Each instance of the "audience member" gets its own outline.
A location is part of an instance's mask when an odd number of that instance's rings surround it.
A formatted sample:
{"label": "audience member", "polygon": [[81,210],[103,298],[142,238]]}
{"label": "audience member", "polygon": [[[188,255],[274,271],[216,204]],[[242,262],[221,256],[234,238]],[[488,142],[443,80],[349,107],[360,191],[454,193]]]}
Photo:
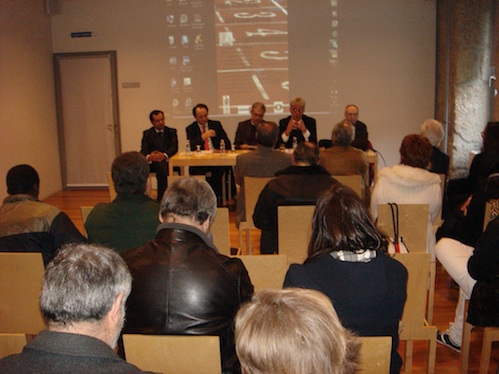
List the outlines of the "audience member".
{"label": "audience member", "polygon": [[138,152],[126,152],[116,157],[113,162],[111,172],[117,196],[111,203],[99,203],[93,208],[88,217],[85,226],[90,242],[101,244],[120,251],[136,247],[154,238],[159,221],[158,217],[159,211],[159,204],[146,195],[149,172],[149,166],[143,155]]}
{"label": "audience member", "polygon": [[64,244],[76,242],[86,242],[85,238],[78,230],[67,215],[54,206],[38,201],[40,182],[38,174],[34,168],[28,165],[16,165],[9,170],[6,178],[8,197],[4,199],[3,204],[0,208],[0,252],[41,252],[45,266],[54,257],[58,249]]}
{"label": "audience member", "polygon": [[398,334],[399,323],[406,299],[406,292],[408,273],[403,265],[386,254],[386,250],[383,238],[374,225],[364,205],[356,193],[349,188],[341,185],[335,185],[327,191],[318,199],[312,222],[312,233],[308,249],[308,257],[303,265],[291,264],[284,282],[284,287],[297,287],[315,289],[327,295],[335,307],[343,326],[361,336],[392,336],[391,373],[399,373],[402,361],[397,352],[399,339]]}
{"label": "audience member", "polygon": [[159,110],[155,110],[150,113],[149,118],[153,126],[149,129],[144,131],[141,146],[141,152],[146,158],[150,165],[150,171],[156,173],[158,190],[157,201],[160,201],[167,187],[168,163],[169,158],[176,154],[178,150],[178,145],[177,130],[169,127],[165,126],[165,120],[164,113]]}
{"label": "audience member", "polygon": [[264,121],[264,115],[266,111],[266,108],[264,104],[260,102],[255,102],[251,108],[251,118],[245,121],[239,123],[236,131],[235,140],[235,149],[256,149],[258,144],[256,139],[257,131],[257,126]]}
{"label": "audience member", "polygon": [[432,152],[432,147],[428,140],[420,135],[413,134],[405,137],[402,142],[400,149],[401,160],[400,165],[383,168],[380,172],[371,197],[371,214],[375,220],[377,217],[377,208],[379,204],[395,203],[400,204],[428,204],[427,251],[431,253],[434,259],[435,235],[433,229],[433,224],[442,206],[442,193],[440,183],[441,181],[438,175],[427,170],[429,166]]}
{"label": "audience member", "polygon": [[262,191],[256,204],[253,218],[255,226],[262,230],[260,246],[260,253],[265,254],[278,253],[277,216],[277,207],[281,205],[315,205],[318,197],[326,190],[335,184],[339,184],[322,166],[318,165],[319,153],[318,147],[314,144],[309,142],[301,142],[294,151],[294,165],[288,167],[275,173],[276,178],[268,182]]}
{"label": "audience member", "polygon": [[428,139],[433,148],[433,152],[431,158],[431,162],[430,171],[439,174],[443,174],[447,175],[449,168],[449,157],[445,152],[441,151],[439,147],[444,137],[444,129],[442,124],[438,121],[434,119],[428,119],[423,122],[420,128],[421,135]]}
{"label": "audience member", "polygon": [[368,139],[368,135],[367,126],[362,122],[358,120],[359,114],[359,109],[355,104],[350,104],[345,107],[344,117],[346,121],[353,125],[355,129],[355,138],[351,145],[356,148],[363,149],[361,150],[366,151],[369,149],[374,149]]}
{"label": "audience member", "polygon": [[314,118],[306,116],[304,113],[306,104],[304,99],[300,97],[296,97],[290,101],[290,109],[291,115],[279,121],[279,134],[278,145],[283,144],[287,148],[292,148],[294,137],[300,143],[306,141],[317,143],[317,136],[316,121]]}
{"label": "audience member", "polygon": [[239,223],[245,220],[246,213],[245,210],[245,194],[244,177],[273,177],[276,171],[283,169],[291,165],[292,157],[288,154],[274,149],[278,136],[278,126],[273,122],[262,122],[257,127],[257,142],[258,146],[254,152],[250,152],[239,155],[236,159],[236,165],[235,172],[236,182],[240,187],[239,194],[237,200],[237,205],[236,226],[239,227]]}
{"label": "audience member", "polygon": [[[355,136],[355,128],[349,122],[345,121],[337,124],[333,127],[332,134],[333,147],[323,150],[320,154],[320,160],[319,164],[323,166],[332,175],[362,175],[364,182],[364,186],[365,196],[369,196],[369,166],[365,153],[359,149],[351,146]],[[369,201],[367,197],[367,202]]]}
{"label": "audience member", "polygon": [[[208,119],[208,107],[204,104],[197,104],[193,109],[192,113],[196,120],[186,128],[187,139],[190,142],[191,150],[197,150],[198,145],[201,150],[211,150],[220,149],[220,145],[223,140],[226,149],[231,149],[231,144],[220,122]],[[232,171],[232,167],[216,166],[208,167],[190,167],[190,175],[206,175],[206,179],[213,189],[216,195],[220,200],[222,196],[222,182],[224,172]],[[235,193],[235,183],[231,182],[231,187]]]}
{"label": "audience member", "polygon": [[262,374],[352,374],[357,372],[360,355],[360,341],[343,327],[330,300],[319,291],[298,289],[264,290],[256,292],[251,301],[242,306],[236,317],[236,349],[244,373],[249,374],[257,373]]}
{"label": "audience member", "polygon": [[44,277],[40,302],[41,310],[47,324],[47,330],[42,331],[24,349],[21,353],[0,360],[0,372],[6,373],[142,373],[139,369],[118,357],[113,350],[116,346],[125,317],[125,302],[130,292],[132,279],[126,265],[119,255],[110,249],[86,244],[72,244],[62,248],[51,263],[47,267]]}
{"label": "audience member", "polygon": [[158,226],[156,238],[145,245],[122,253],[134,280],[132,291],[127,303],[127,318],[124,332],[140,334],[205,335],[218,335],[221,339],[222,364],[224,372],[230,373],[239,372],[239,365],[235,352],[233,332],[233,320],[240,305],[251,298],[253,288],[247,272],[241,260],[221,255],[213,244],[209,230],[216,213],[216,197],[207,182],[191,178],[183,178],[172,183],[166,192],[160,208],[160,219],[162,223]]}
{"label": "audience member", "polygon": [[454,322],[450,323],[448,331],[437,333],[437,342],[450,348],[460,353],[461,347],[465,300],[470,299],[467,321],[476,326],[499,326],[499,217],[497,217],[489,223],[484,233],[477,242],[475,248],[464,244],[452,239],[444,238],[437,243],[435,251],[438,259],[448,273],[460,287],[459,297],[455,312]]}

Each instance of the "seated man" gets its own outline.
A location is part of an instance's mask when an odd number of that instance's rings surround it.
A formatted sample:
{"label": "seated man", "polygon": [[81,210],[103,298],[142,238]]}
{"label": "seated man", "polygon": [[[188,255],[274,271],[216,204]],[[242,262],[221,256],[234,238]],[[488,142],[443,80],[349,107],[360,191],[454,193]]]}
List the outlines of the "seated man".
{"label": "seated man", "polygon": [[22,353],[6,357],[0,361],[0,372],[13,374],[34,373],[143,373],[138,368],[122,360],[113,350],[116,346],[125,317],[125,302],[130,292],[132,280],[126,265],[119,255],[110,249],[84,244],[72,244],[61,249],[52,262],[48,265],[45,273],[40,301],[41,310],[47,325],[47,330],[42,331],[23,349]]}
{"label": "seated man", "polygon": [[293,148],[294,137],[298,143],[306,141],[317,143],[317,130],[316,121],[314,118],[306,116],[304,112],[306,104],[304,98],[298,97],[290,101],[290,109],[291,115],[279,121],[279,133],[278,146],[282,144],[287,148]]}
{"label": "seated man", "polygon": [[78,230],[67,215],[54,206],[43,203],[38,200],[40,180],[38,174],[34,168],[28,165],[17,165],[9,170],[7,176],[7,191],[9,195],[4,201],[0,209],[0,252],[41,252],[45,266],[55,256],[56,252],[63,244],[77,242],[86,242],[85,238]]}
{"label": "seated man", "polygon": [[449,162],[450,164],[449,156],[441,150],[439,147],[443,140],[444,136],[444,129],[442,124],[438,121],[434,119],[428,119],[423,122],[420,128],[420,134],[428,139],[431,144],[433,148],[433,151],[431,159],[431,166],[429,170],[435,173],[439,174],[443,174],[447,175],[449,170]]}
{"label": "seated man", "polygon": [[158,226],[156,238],[142,247],[127,251],[122,254],[134,280],[133,289],[127,303],[127,318],[124,332],[139,334],[206,335],[219,335],[221,340],[222,367],[225,373],[239,372],[239,365],[235,352],[233,337],[233,320],[240,305],[251,297],[253,290],[247,271],[240,260],[219,254],[211,239],[209,229],[216,213],[216,197],[207,182],[192,178],[182,178],[171,185],[165,193],[160,210],[162,224]]}
{"label": "seated man", "polygon": [[264,121],[264,115],[266,111],[266,108],[264,104],[260,102],[255,102],[252,106],[250,114],[251,114],[251,118],[245,121],[239,123],[236,131],[235,140],[235,149],[256,149],[258,143],[256,139],[257,131],[257,126]]}
{"label": "seated man", "polygon": [[178,145],[177,130],[169,127],[165,126],[165,120],[164,113],[159,110],[154,110],[150,113],[149,118],[153,126],[149,129],[144,131],[141,146],[141,152],[150,164],[150,171],[156,173],[158,189],[157,201],[160,201],[167,187],[168,163],[168,159],[177,153],[178,149]]}
{"label": "seated man", "polygon": [[243,306],[238,312],[236,318],[236,349],[244,373],[328,374],[333,373],[352,374],[356,372],[360,356],[360,341],[343,327],[331,302],[325,295],[317,291],[294,288],[283,290],[263,290],[256,292],[251,301]]}
{"label": "seated man", "polygon": [[273,122],[263,122],[257,126],[257,142],[258,146],[254,152],[250,152],[239,155],[236,159],[236,166],[235,170],[236,180],[240,187],[240,191],[237,200],[237,205],[236,226],[239,227],[239,223],[245,220],[246,215],[245,208],[244,177],[273,177],[276,171],[283,169],[291,165],[292,160],[291,155],[274,149],[278,136],[278,126]]}
{"label": "seated man", "polygon": [[317,146],[309,142],[303,142],[298,145],[294,152],[294,165],[286,168],[275,173],[276,178],[268,182],[262,191],[255,207],[253,218],[255,226],[262,230],[260,246],[260,250],[261,254],[267,254],[278,253],[277,218],[277,207],[281,205],[315,205],[318,198],[322,193],[333,185],[338,183],[329,173],[325,168],[317,164],[319,157],[319,151]]}
{"label": "seated man", "polygon": [[345,116],[344,120],[339,123],[346,121],[353,125],[355,129],[355,138],[351,145],[356,148],[366,151],[369,149],[373,149],[372,145],[368,139],[368,135],[367,126],[362,122],[358,120],[359,114],[359,109],[355,104],[350,104],[345,107],[344,117]]}
{"label": "seated man", "polygon": [[116,157],[112,165],[112,179],[118,196],[110,203],[99,203],[93,208],[88,217],[85,226],[90,242],[102,244],[119,251],[136,247],[154,238],[158,224],[159,204],[146,195],[146,191],[149,173],[149,166],[144,156],[138,152],[126,152]]}

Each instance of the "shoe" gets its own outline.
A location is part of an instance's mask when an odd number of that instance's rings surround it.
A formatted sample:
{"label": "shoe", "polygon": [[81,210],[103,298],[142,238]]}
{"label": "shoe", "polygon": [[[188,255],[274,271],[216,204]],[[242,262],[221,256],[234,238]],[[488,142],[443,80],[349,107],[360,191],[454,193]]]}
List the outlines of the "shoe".
{"label": "shoe", "polygon": [[443,332],[438,332],[437,335],[437,343],[441,344],[448,347],[458,353],[462,352],[461,351],[461,347],[457,345],[452,342],[447,331]]}

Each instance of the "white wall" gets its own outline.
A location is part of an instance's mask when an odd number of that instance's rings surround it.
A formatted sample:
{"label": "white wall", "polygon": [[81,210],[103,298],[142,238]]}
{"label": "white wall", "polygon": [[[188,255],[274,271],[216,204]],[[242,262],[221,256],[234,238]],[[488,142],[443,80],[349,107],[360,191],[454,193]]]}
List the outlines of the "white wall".
{"label": "white wall", "polygon": [[43,0],[0,0],[0,199],[2,200],[7,196],[5,182],[6,173],[13,166],[19,164],[30,164],[38,171],[41,181],[40,199],[61,190],[58,140],[56,122],[52,59],[51,30],[50,18],[45,12]]}

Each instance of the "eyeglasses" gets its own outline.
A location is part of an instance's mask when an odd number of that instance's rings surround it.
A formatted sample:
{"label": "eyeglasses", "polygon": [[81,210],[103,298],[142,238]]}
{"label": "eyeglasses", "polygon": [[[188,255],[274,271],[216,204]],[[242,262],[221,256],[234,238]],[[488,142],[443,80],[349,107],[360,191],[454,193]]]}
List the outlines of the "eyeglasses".
{"label": "eyeglasses", "polygon": [[304,109],[302,108],[291,108],[291,111],[297,113],[295,112],[303,113],[304,111]]}

